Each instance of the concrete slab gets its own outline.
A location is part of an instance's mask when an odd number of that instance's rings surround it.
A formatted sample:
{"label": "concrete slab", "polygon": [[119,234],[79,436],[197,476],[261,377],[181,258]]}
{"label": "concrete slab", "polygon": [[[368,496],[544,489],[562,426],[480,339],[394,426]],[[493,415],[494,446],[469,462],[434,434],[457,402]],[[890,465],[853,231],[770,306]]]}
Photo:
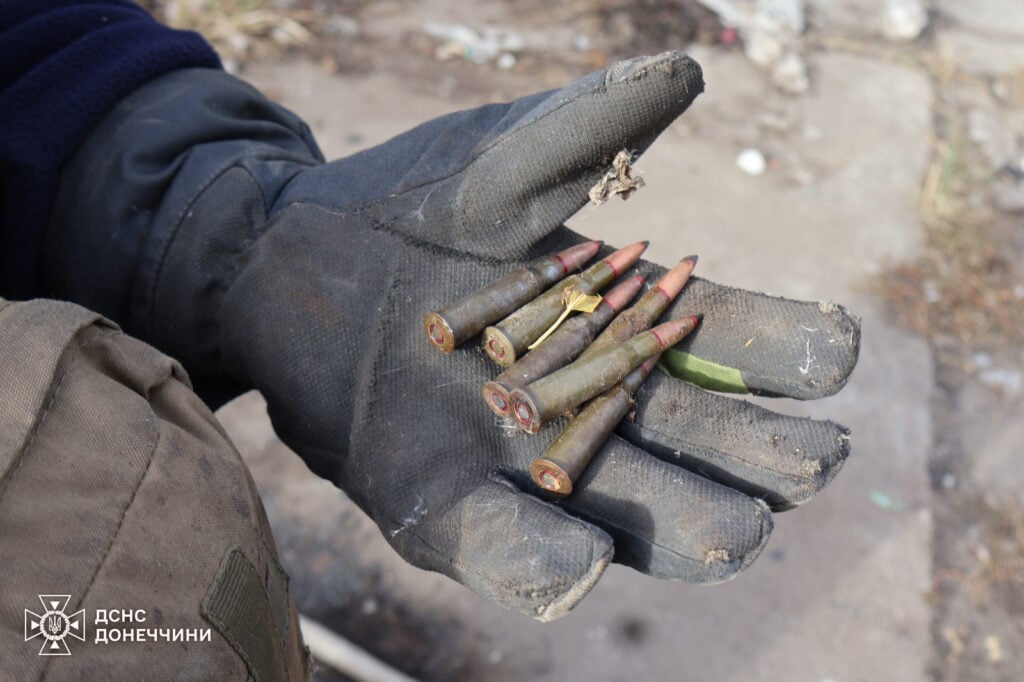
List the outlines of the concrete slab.
{"label": "concrete slab", "polygon": [[[738,54],[696,49],[693,53],[705,69],[706,92],[685,115],[665,133],[636,166],[648,184],[626,202],[614,201],[597,208],[587,207],[569,223],[573,228],[614,243],[625,224],[637,233],[653,235],[648,257],[667,264],[692,251],[702,256],[698,273],[711,279],[794,298],[848,301],[858,293],[865,278],[879,271],[884,262],[914,258],[922,238],[917,219],[917,193],[927,163],[931,89],[926,77],[914,71],[851,55],[821,55],[812,61],[817,78],[814,94],[796,101],[772,90],[757,71]],[[770,171],[760,176],[748,176],[735,165],[736,155],[746,147],[757,147],[770,159]]]}
{"label": "concrete slab", "polygon": [[1024,37],[1024,5],[1017,0],[975,0],[971,2],[964,2],[960,0],[935,0],[933,4],[937,12],[952,19],[957,24],[969,30],[998,37]]}
{"label": "concrete slab", "polygon": [[831,0],[806,0],[809,25],[827,35],[840,35],[845,37],[871,40],[885,38],[885,32],[888,0],[845,0],[838,2]]}
{"label": "concrete slab", "polygon": [[947,29],[939,32],[936,39],[937,51],[940,56],[953,63],[968,74],[979,76],[1001,76],[1013,74],[1024,69],[1024,44],[1017,37],[995,38],[984,36],[958,29]]}
{"label": "concrete slab", "polygon": [[[987,387],[976,381],[970,381],[959,395],[962,415],[962,445],[972,465],[971,474],[977,490],[999,497],[1024,500],[1024,469],[1019,464],[1024,438],[1024,400],[1019,395],[1020,391],[1001,387]],[[1024,367],[1024,362],[1019,362],[1015,367],[1009,366],[997,370],[1016,374],[1018,382]]]}
{"label": "concrete slab", "polygon": [[[927,79],[911,70],[838,54],[814,58],[816,92],[802,100],[792,100],[767,90],[762,76],[738,55],[703,53],[709,90],[641,163],[649,185],[629,201],[584,211],[572,224],[587,234],[622,242],[622,225],[652,239],[651,257],[667,264],[692,251],[701,254],[701,275],[790,297],[842,300],[865,318],[861,363],[846,391],[821,404],[775,403],[788,412],[838,420],[854,430],[854,455],[834,485],[808,506],[777,517],[774,536],[761,559],[736,581],[710,588],[653,581],[629,570],[613,566],[576,612],[547,626],[499,609],[441,577],[413,569],[396,558],[367,519],[341,494],[312,476],[271,434],[258,396],[248,396],[218,413],[254,471],[300,605],[355,639],[399,665],[431,679],[600,679],[833,680],[923,679],[930,650],[928,605],[930,521],[925,463],[930,431],[931,360],[925,343],[888,327],[862,287],[885,259],[902,260],[916,253],[922,239],[915,217],[917,188],[926,162],[931,94]],[[376,76],[362,80],[328,77],[314,65],[261,64],[246,76],[310,120],[329,155],[345,154],[465,103],[409,97],[394,81]],[[760,146],[775,162],[764,176],[746,176],[734,166],[735,154],[750,144]]]}

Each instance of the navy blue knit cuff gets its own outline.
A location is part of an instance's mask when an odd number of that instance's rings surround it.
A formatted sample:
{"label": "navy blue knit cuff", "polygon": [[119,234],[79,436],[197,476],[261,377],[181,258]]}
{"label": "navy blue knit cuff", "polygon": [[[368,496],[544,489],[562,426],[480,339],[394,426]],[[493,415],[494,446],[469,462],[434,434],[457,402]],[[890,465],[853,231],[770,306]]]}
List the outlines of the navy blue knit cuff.
{"label": "navy blue knit cuff", "polygon": [[0,121],[4,122],[0,137],[0,294],[14,299],[39,295],[39,251],[61,167],[98,121],[122,98],[151,80],[173,70],[194,67],[221,68],[217,55],[199,34],[171,29],[156,22],[146,11],[126,0],[94,0],[85,2],[70,0],[0,0]]}

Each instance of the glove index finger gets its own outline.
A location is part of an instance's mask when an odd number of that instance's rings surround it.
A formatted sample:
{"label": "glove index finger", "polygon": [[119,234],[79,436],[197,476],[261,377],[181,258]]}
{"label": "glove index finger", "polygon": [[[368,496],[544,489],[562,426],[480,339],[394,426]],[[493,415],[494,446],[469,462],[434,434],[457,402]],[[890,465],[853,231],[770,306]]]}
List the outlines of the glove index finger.
{"label": "glove index finger", "polygon": [[861,322],[844,307],[836,303],[796,301],[720,285],[694,277],[666,315],[672,317],[694,312],[704,313],[704,319],[697,331],[663,354],[661,365],[670,375],[714,391],[782,396],[804,400],[833,395],[845,385],[858,359]]}

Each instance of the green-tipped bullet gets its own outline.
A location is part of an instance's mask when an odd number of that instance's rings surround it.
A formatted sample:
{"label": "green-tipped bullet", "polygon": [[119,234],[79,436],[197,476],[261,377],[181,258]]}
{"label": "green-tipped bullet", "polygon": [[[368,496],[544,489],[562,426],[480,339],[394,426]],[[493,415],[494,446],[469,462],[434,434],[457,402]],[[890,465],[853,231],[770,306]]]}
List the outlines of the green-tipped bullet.
{"label": "green-tipped bullet", "polygon": [[444,352],[450,352],[457,346],[478,333],[488,325],[509,314],[535,298],[547,288],[577,269],[596,255],[601,245],[600,241],[591,241],[572,247],[512,273],[492,284],[452,304],[438,312],[429,312],[424,316],[423,323],[428,338],[435,347]]}
{"label": "green-tipped bullet", "polygon": [[530,463],[529,472],[534,483],[543,489],[560,496],[570,495],[574,484],[617,425],[628,412],[633,402],[632,398],[657,363],[660,357],[659,353],[628,374],[622,382],[590,401],[568,425],[542,456]]}
{"label": "green-tipped bullet", "polygon": [[698,259],[695,254],[683,259],[660,279],[657,284],[643,294],[635,304],[616,317],[581,355],[579,359],[584,359],[608,346],[622,342],[650,328],[678,295],[690,278]]}
{"label": "green-tipped bullet", "polygon": [[500,417],[511,417],[511,403],[510,392],[514,388],[526,385],[569,363],[585,349],[604,326],[635,297],[643,283],[643,277],[635,276],[617,285],[610,290],[593,313],[579,315],[568,320],[555,332],[536,348],[523,356],[495,379],[484,384],[483,395],[488,407]]}
{"label": "green-tipped bullet", "polygon": [[647,246],[649,242],[638,242],[613,253],[606,258],[592,266],[579,275],[567,278],[498,323],[484,329],[483,342],[485,351],[500,366],[509,367],[524,353],[529,345],[543,334],[559,316],[563,309],[563,295],[566,289],[576,288],[586,294],[597,293],[636,262]]}
{"label": "green-tipped bullet", "polygon": [[579,405],[621,381],[634,369],[650,358],[677,343],[699,325],[699,318],[694,316],[666,322],[623,343],[609,346],[586,358],[581,358],[557,371],[528,385],[512,390],[513,416],[520,427],[530,433],[536,433],[543,423]]}

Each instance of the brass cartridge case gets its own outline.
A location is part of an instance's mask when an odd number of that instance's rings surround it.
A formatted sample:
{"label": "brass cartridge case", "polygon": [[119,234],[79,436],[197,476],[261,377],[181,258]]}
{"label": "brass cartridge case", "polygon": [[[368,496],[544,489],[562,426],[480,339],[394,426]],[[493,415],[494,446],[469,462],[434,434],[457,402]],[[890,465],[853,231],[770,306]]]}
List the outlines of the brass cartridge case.
{"label": "brass cartridge case", "polygon": [[598,240],[577,245],[509,274],[496,282],[448,306],[442,310],[425,314],[423,325],[429,339],[434,346],[443,352],[450,352],[457,346],[478,333],[488,325],[506,316],[527,303],[553,284],[577,269],[596,255],[601,244]]}
{"label": "brass cartridge case", "polygon": [[568,320],[555,332],[539,346],[524,355],[492,381],[485,382],[483,389],[484,399],[489,408],[500,417],[511,417],[511,402],[510,393],[513,388],[526,385],[569,363],[585,349],[604,326],[635,297],[643,283],[643,277],[636,276],[630,278],[611,289],[593,313],[579,315]]}
{"label": "brass cartridge case", "polygon": [[526,351],[527,347],[547,330],[563,311],[563,294],[568,289],[575,288],[587,294],[597,293],[634,264],[646,248],[649,242],[639,242],[615,252],[578,275],[567,278],[545,292],[495,325],[485,328],[483,336],[483,343],[486,353],[500,366],[509,367]]}
{"label": "brass cartridge case", "polygon": [[582,359],[608,346],[622,342],[650,328],[678,295],[688,280],[698,260],[697,256],[691,255],[683,259],[660,279],[657,284],[643,294],[635,304],[617,316],[581,355]]}
{"label": "brass cartridge case", "polygon": [[648,359],[677,343],[699,324],[698,317],[685,317],[662,324],[623,343],[609,346],[586,358],[581,358],[557,371],[526,386],[514,389],[511,394],[514,418],[520,427],[530,433],[536,433],[542,424],[592,398],[625,378],[628,373]]}
{"label": "brass cartridge case", "polygon": [[532,462],[529,468],[531,478],[538,487],[560,496],[570,495],[574,484],[617,425],[628,412],[633,402],[632,397],[653,369],[660,357],[660,353],[646,361],[627,375],[623,381],[592,400],[574,417],[559,436],[548,448],[543,455]]}

